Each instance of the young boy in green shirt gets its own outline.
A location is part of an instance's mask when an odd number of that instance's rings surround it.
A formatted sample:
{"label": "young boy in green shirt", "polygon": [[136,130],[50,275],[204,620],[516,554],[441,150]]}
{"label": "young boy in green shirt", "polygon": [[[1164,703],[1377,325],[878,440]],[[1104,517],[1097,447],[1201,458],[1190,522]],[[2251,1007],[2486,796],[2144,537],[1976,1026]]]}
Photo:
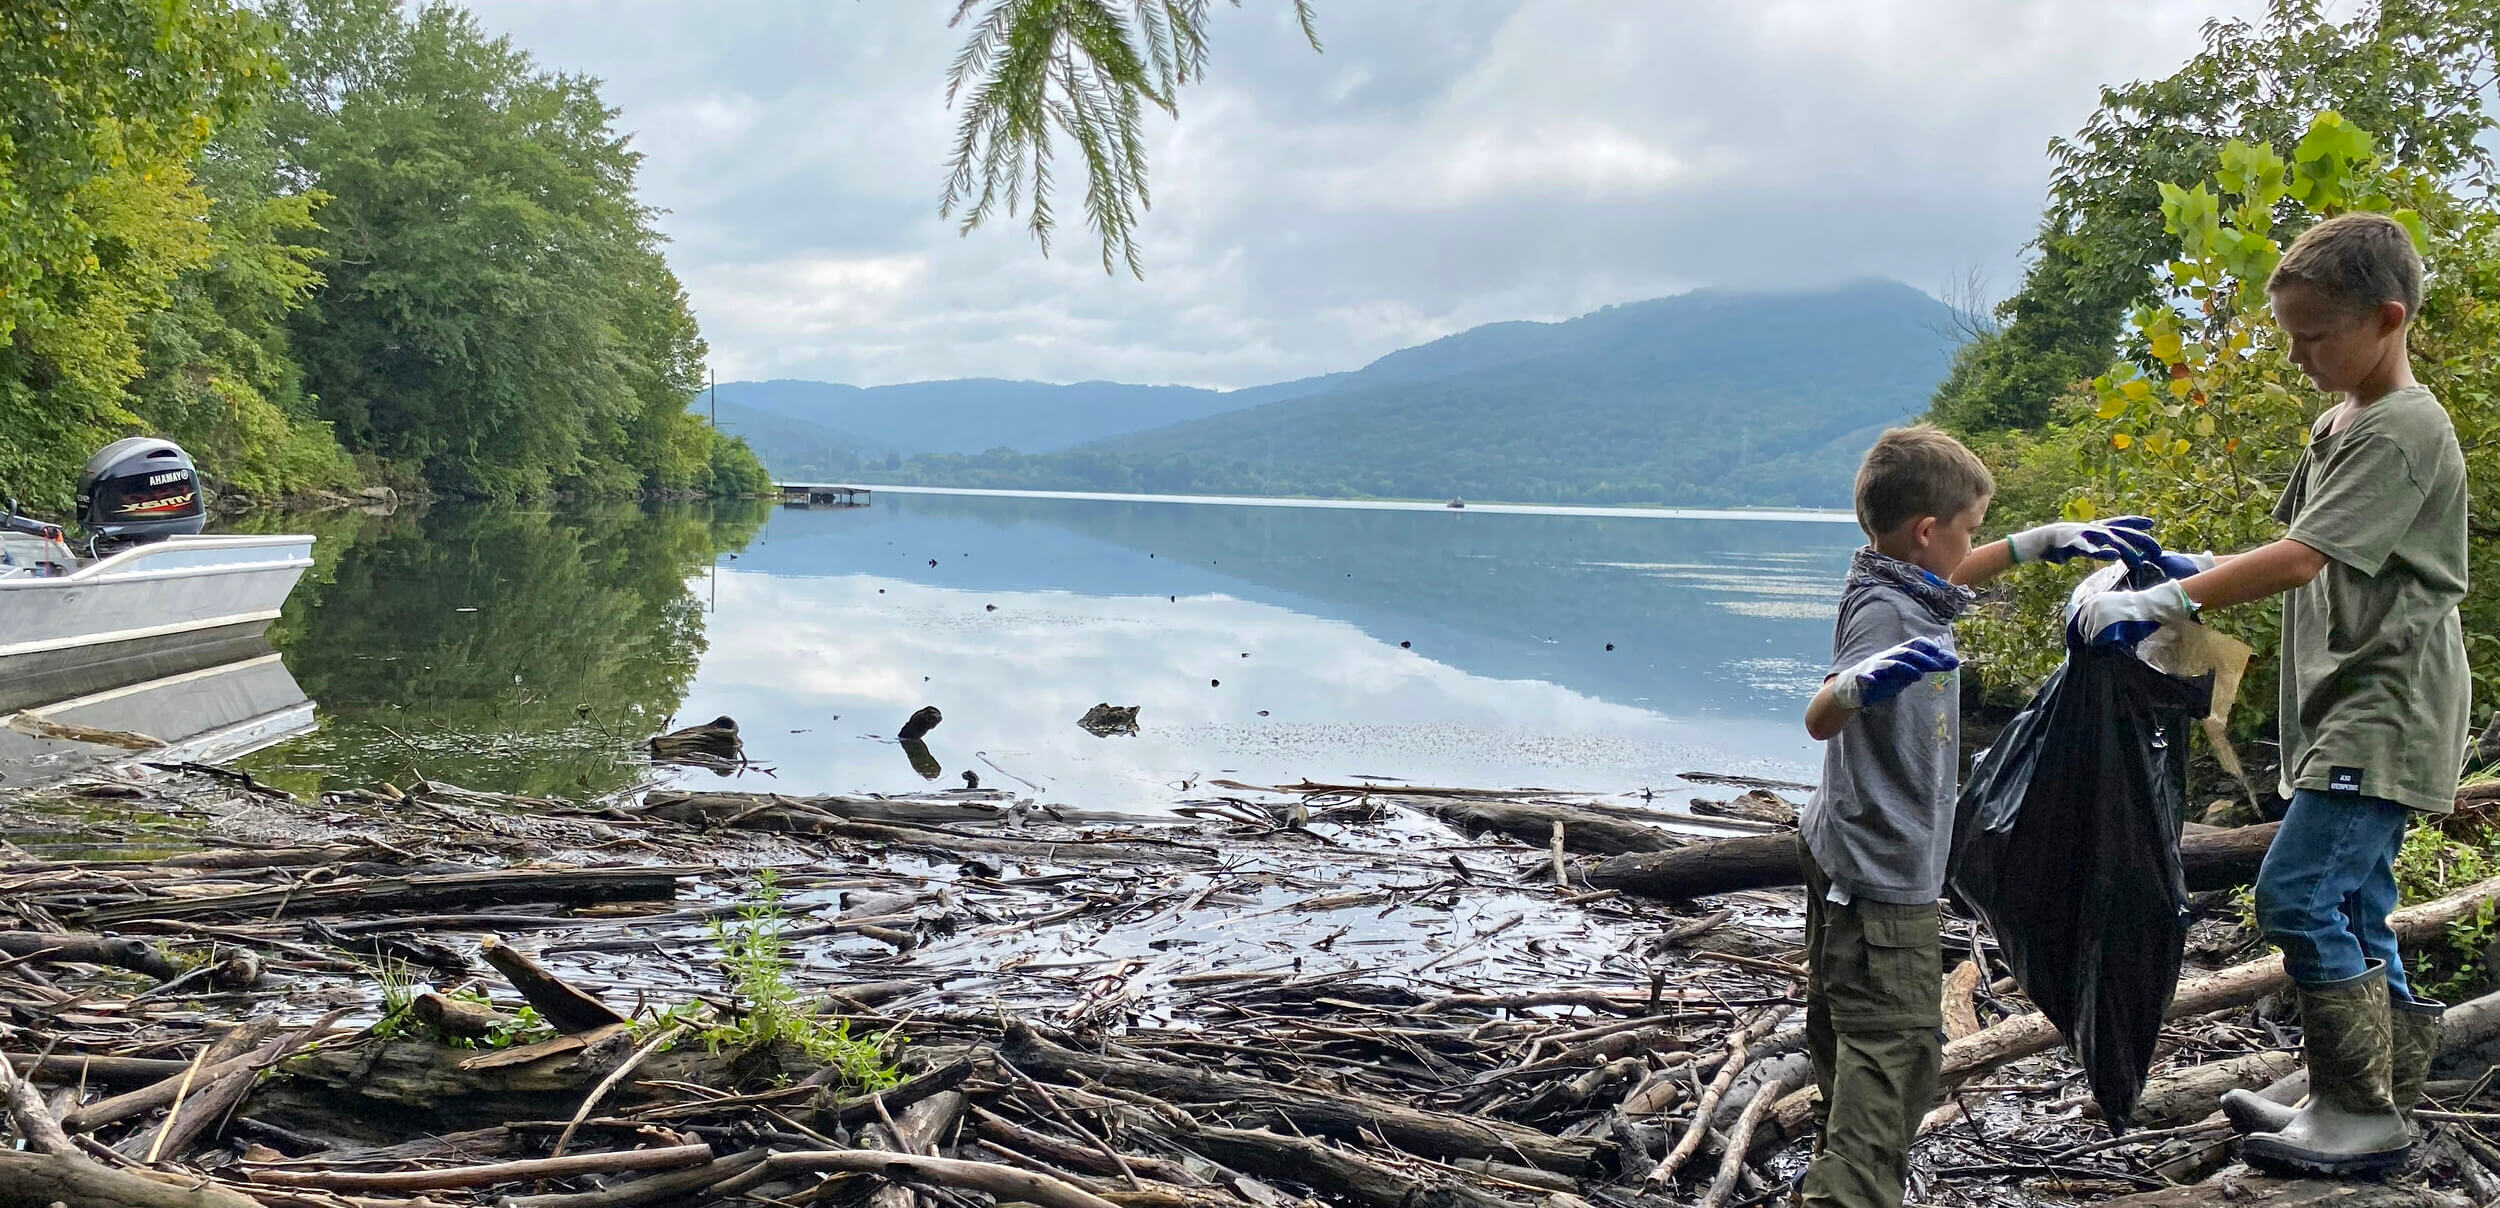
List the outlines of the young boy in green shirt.
{"label": "young boy in green shirt", "polygon": [[2174,582],[2086,599],[2073,623],[2094,642],[2134,642],[2164,624],[2188,624],[2198,612],[2283,595],[2280,754],[2289,807],[2254,886],[2258,920],[2296,982],[2310,1082],[2309,1103],[2298,1111],[2237,1090],[2222,1101],[2250,1160],[2331,1175],[2378,1173],[2402,1163],[2411,1140],[2404,1112],[2418,1099],[2439,1034],[2441,1006],[2413,994],[2387,917],[2398,901],[2392,866],[2411,812],[2450,812],[2467,734],[2470,684],[2458,608],[2467,586],[2465,469],[2459,445],[2444,407],[2412,378],[2405,335],[2421,298],[2422,265],[2406,230],[2383,215],[2348,215],[2317,224],[2292,244],[2267,286],[2293,362],[2321,389],[2344,397],[2320,417],[2275,511],[2288,536],[2238,556],[2162,554]]}

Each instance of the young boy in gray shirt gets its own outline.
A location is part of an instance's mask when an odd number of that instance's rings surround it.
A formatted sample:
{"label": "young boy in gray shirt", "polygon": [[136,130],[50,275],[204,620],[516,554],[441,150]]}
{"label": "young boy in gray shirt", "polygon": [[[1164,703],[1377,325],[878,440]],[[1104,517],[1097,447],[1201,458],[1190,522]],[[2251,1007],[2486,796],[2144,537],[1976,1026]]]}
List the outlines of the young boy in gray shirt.
{"label": "young boy in gray shirt", "polygon": [[2144,518],[2041,526],[1973,551],[1994,487],[1976,455],[1941,430],[1925,425],[1886,432],[1864,458],[1854,490],[1857,516],[1871,543],[1853,556],[1836,623],[1831,673],[1805,713],[1808,733],[1827,744],[1820,787],[1800,817],[1800,849],[1807,891],[1808,1041],[1819,1092],[1816,1150],[1801,1191],[1802,1204],[1898,1208],[1903,1196],[1904,1159],[1915,1127],[1932,1101],[1939,1063],[1941,963],[1938,904],[1945,879],[1957,790],[1959,689],[1952,623],[1972,598],[1969,589],[2019,563],[2153,553]]}

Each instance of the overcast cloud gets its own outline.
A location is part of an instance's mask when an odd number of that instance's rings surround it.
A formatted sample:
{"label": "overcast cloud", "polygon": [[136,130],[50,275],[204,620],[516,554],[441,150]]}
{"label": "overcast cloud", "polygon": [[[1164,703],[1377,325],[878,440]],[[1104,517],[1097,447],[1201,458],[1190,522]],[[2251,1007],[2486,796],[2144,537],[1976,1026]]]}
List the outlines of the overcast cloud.
{"label": "overcast cloud", "polygon": [[1141,225],[1146,279],[1103,274],[1071,192],[1051,259],[1012,223],[961,236],[935,212],[951,130],[941,77],[958,41],[944,0],[468,0],[483,20],[552,67],[596,74],[646,158],[642,176],[724,378],[799,377],[867,384],[963,376],[1245,385],[1355,367],[1379,354],[1490,320],[1557,317],[1703,285],[1808,285],[1879,274],[1935,291],[1972,268],[2009,291],[2043,197],[2046,141],[2086,118],[2102,84],[2168,73],[2193,52],[2208,17],[2255,14],[2259,0],[1320,0],[1324,55],[1303,46],[1284,0],[1217,9],[1211,78],[1151,129],[1154,208]]}

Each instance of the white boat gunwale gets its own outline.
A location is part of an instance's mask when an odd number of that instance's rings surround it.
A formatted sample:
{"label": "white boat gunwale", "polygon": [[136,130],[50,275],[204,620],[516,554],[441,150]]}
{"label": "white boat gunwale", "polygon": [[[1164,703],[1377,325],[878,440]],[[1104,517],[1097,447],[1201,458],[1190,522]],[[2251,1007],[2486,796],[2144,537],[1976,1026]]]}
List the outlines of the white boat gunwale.
{"label": "white boat gunwale", "polygon": [[0,577],[0,590],[61,590],[102,582],[127,582],[151,578],[188,577],[294,568],[310,568],[314,563],[308,554],[286,559],[245,560],[227,563],[211,562],[142,570],[140,564],[197,554],[262,548],[309,547],[314,539],[310,534],[222,534],[174,538],[122,550],[84,565],[64,577]]}

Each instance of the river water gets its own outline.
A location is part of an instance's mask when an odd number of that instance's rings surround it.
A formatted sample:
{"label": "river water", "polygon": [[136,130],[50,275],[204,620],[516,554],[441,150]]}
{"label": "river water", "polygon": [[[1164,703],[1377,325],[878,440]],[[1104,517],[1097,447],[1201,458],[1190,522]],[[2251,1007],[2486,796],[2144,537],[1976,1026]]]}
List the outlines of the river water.
{"label": "river water", "polygon": [[[300,792],[424,775],[480,789],[580,796],[653,778],[753,791],[898,793],[963,786],[962,774],[1055,803],[1110,809],[1160,807],[1226,778],[1260,784],[1376,777],[1418,784],[1673,792],[1685,770],[1810,779],[1816,755],[1797,720],[1825,657],[1838,584],[1858,532],[1825,516],[1772,518],[1362,506],[1330,507],[878,492],[867,509],[795,509],[756,504],[518,508],[436,506],[416,515],[319,517],[319,561],[272,637],[319,710],[321,728],[250,758],[254,772]],[[752,766],[732,775],[650,767],[640,753],[648,735],[721,714],[737,719]],[[1140,707],[1140,733],[1098,738],[1075,723],[1095,703]],[[944,713],[917,767],[892,736],[924,704]]]}

